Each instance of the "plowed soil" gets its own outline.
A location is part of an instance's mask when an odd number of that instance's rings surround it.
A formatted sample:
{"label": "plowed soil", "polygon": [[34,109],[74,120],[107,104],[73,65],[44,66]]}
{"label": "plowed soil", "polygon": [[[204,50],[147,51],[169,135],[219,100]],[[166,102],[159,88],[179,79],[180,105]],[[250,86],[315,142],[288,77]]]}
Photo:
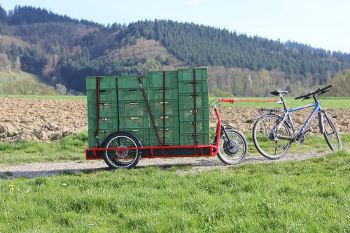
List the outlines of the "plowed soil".
{"label": "plowed soil", "polygon": [[[6,97],[2,97],[0,105],[1,109],[0,114],[0,141],[12,142],[24,140],[43,141],[48,141],[57,140],[67,135],[74,134],[82,131],[87,130],[87,113],[86,102],[82,100],[52,100]],[[224,123],[231,125],[247,134],[251,133],[252,128],[254,121],[259,114],[258,110],[250,107],[244,108],[221,107],[221,116]],[[350,132],[350,109],[329,109],[327,111],[332,118],[338,129],[341,133]],[[310,111],[306,110],[292,115],[297,127],[304,122]],[[310,134],[318,132],[317,120],[314,119]],[[215,117],[211,112],[210,121],[210,125],[214,128],[216,120]]]}
{"label": "plowed soil", "polygon": [[17,98],[10,98],[0,98],[1,103],[0,120],[0,140],[9,142],[25,140],[44,141],[49,141],[56,140],[68,135],[83,131],[87,129],[86,101],[66,100],[52,100]]}

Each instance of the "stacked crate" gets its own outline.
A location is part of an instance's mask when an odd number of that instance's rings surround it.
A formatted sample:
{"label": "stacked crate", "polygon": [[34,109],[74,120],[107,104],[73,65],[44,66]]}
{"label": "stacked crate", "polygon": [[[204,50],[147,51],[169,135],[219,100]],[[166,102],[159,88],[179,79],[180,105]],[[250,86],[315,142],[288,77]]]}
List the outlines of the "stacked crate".
{"label": "stacked crate", "polygon": [[[103,142],[109,134],[119,131],[118,124],[118,116],[117,95],[117,91],[116,78],[108,76],[101,76],[99,77],[91,76],[86,79],[87,94],[88,122],[88,135],[89,147],[96,147],[98,143],[96,139],[96,134],[98,137],[99,143]],[[99,79],[99,85],[97,80],[97,79]],[[98,108],[96,106],[98,103]],[[95,90],[99,89],[99,91]]]}
{"label": "stacked crate", "polygon": [[[130,132],[139,139],[142,146],[148,146],[150,142],[150,122],[148,113],[144,98],[142,93],[140,89],[137,77],[133,76],[117,76],[118,95],[119,117],[119,127],[120,131]],[[147,90],[147,83],[143,83],[144,88]]]}
{"label": "stacked crate", "polygon": [[[150,72],[145,78],[148,84],[148,94],[150,102],[151,109],[154,117],[155,125],[158,132],[160,143],[159,144],[158,139],[154,129],[151,128],[150,135],[150,145],[179,145],[179,132],[178,99],[178,94],[177,71],[170,71],[164,72],[158,71],[160,72]],[[153,127],[152,123],[151,127]]]}
{"label": "stacked crate", "polygon": [[143,88],[154,120],[155,130],[142,92],[136,76],[128,76],[108,77],[104,76],[100,78],[99,130],[97,133],[96,94],[96,77],[87,77],[88,112],[89,124],[89,147],[96,147],[96,142],[95,135],[98,134],[100,144],[110,133],[120,131],[130,132],[140,140],[142,146],[173,145],[209,144],[209,114],[208,97],[207,68],[198,68],[196,69],[182,69],[175,71],[162,71],[150,72],[145,76],[141,78]]}
{"label": "stacked crate", "polygon": [[199,68],[197,69],[184,69],[178,71],[179,97],[179,107],[180,145],[206,144],[209,144],[209,116],[208,95],[207,72],[207,68]]}

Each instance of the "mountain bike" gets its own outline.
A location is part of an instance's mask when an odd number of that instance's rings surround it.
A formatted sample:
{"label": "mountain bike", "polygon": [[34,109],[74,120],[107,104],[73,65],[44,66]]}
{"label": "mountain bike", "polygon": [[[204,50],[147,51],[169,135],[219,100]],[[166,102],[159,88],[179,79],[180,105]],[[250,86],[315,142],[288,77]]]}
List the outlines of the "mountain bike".
{"label": "mountain bike", "polygon": [[[284,156],[290,147],[292,142],[299,144],[303,143],[305,139],[305,134],[308,130],[310,123],[315,117],[317,114],[318,118],[318,122],[320,133],[323,135],[328,146],[332,151],[337,151],[341,150],[341,142],[339,134],[332,120],[322,108],[318,100],[321,95],[329,91],[332,86],[330,85],[320,89],[319,87],[316,91],[294,98],[304,100],[313,98],[314,103],[294,108],[288,108],[284,96],[289,91],[281,90],[274,90],[271,94],[279,97],[281,99],[277,102],[283,104],[283,109],[277,109],[269,108],[261,109],[264,113],[256,121],[253,128],[253,141],[256,148],[264,157],[271,159],[278,159]],[[313,110],[301,128],[297,132],[290,113],[313,107]]]}

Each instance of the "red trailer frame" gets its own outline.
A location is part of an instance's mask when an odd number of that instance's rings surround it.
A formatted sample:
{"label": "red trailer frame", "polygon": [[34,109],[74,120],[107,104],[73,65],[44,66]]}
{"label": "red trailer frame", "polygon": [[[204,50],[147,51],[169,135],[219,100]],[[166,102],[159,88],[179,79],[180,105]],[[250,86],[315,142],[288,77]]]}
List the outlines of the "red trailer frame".
{"label": "red trailer frame", "polygon": [[[87,160],[99,160],[103,159],[103,152],[108,151],[118,151],[123,152],[127,150],[136,150],[141,151],[148,150],[151,155],[142,155],[141,158],[160,158],[183,157],[205,157],[216,156],[218,152],[219,148],[221,131],[222,124],[220,114],[217,105],[220,103],[250,102],[277,102],[277,100],[271,99],[264,100],[250,99],[233,99],[223,98],[218,100],[213,104],[214,108],[215,115],[217,119],[216,140],[215,145],[209,144],[210,145],[203,144],[205,145],[167,146],[151,146],[139,147],[117,148],[89,148],[85,150],[85,155]],[[166,155],[168,151],[181,151],[181,149],[191,149],[195,152],[192,154],[184,154]],[[156,155],[155,151],[161,151],[162,155]]]}

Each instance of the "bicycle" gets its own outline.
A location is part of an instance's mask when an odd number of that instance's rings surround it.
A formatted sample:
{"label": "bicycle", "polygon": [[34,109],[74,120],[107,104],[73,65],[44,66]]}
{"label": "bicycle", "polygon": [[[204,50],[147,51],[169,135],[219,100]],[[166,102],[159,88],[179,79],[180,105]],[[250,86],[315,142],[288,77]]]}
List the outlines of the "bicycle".
{"label": "bicycle", "polygon": [[[264,113],[256,121],[253,128],[253,141],[256,148],[264,157],[271,159],[278,159],[283,157],[287,152],[290,147],[292,142],[299,144],[303,143],[305,139],[305,134],[306,133],[311,121],[315,118],[317,112],[318,118],[318,122],[320,133],[323,135],[328,146],[332,151],[340,151],[342,146],[339,134],[334,124],[330,118],[322,108],[318,100],[321,95],[329,91],[332,86],[330,85],[320,89],[319,87],[316,91],[294,98],[304,100],[313,98],[314,103],[294,108],[288,108],[284,96],[289,91],[274,90],[271,94],[279,97],[281,99],[277,102],[283,104],[283,109],[261,109]],[[310,115],[300,129],[297,132],[290,113],[314,107],[314,108]]]}

